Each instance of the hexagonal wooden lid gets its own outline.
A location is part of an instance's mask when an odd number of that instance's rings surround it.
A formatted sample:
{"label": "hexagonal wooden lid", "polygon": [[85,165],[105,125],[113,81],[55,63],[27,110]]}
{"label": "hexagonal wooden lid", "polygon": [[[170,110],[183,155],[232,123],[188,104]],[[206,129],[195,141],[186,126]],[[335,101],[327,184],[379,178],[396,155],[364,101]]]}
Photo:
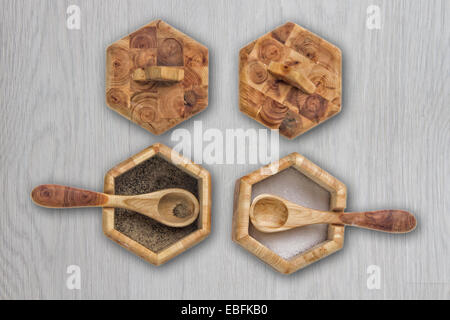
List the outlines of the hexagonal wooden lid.
{"label": "hexagonal wooden lid", "polygon": [[106,101],[108,106],[130,120],[151,132],[158,135],[164,132],[205,109],[208,104],[208,49],[199,43],[161,20],[152,22],[136,31],[110,45],[107,49],[106,78]]}
{"label": "hexagonal wooden lid", "polygon": [[288,22],[254,41],[240,50],[239,75],[240,79],[239,88],[240,110],[255,120],[272,129],[279,129],[281,134],[291,139],[309,130],[338,113],[341,109],[341,53],[340,49],[314,34],[292,22]]}

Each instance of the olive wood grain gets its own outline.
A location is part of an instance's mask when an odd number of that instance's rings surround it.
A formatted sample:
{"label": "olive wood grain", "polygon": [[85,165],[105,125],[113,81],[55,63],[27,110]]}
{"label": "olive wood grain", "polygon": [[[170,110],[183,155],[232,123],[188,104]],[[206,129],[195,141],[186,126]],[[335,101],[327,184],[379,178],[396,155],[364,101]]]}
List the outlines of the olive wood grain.
{"label": "olive wood grain", "polygon": [[416,225],[416,219],[411,213],[401,210],[385,210],[361,212],[352,212],[348,213],[324,211],[316,210],[304,207],[277,196],[264,194],[255,198],[251,206],[250,213],[250,217],[253,224],[259,231],[270,233],[283,231],[308,225],[325,223],[330,224],[340,224],[392,233],[404,233],[412,231]]}
{"label": "olive wood grain", "polygon": [[[149,217],[163,224],[174,227],[184,227],[194,222],[199,214],[199,205],[198,201],[194,195],[187,191],[182,189],[167,189],[151,193],[129,196],[110,195],[66,186],[46,184],[34,188],[31,194],[32,200],[38,205],[50,208],[102,207],[106,207],[121,208],[133,211]],[[185,217],[178,217],[174,215],[173,210],[178,205],[183,205],[190,214]]]}

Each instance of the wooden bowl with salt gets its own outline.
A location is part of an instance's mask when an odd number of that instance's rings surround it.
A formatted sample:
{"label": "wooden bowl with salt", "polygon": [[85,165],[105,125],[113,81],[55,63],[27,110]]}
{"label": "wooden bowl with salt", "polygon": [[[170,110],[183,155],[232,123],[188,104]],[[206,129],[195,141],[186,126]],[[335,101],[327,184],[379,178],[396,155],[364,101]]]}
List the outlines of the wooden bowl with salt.
{"label": "wooden bowl with salt", "polygon": [[293,153],[276,162],[255,171],[237,180],[235,191],[232,236],[233,240],[281,273],[290,274],[315,262],[337,251],[343,247],[345,227],[341,225],[329,224],[320,224],[307,226],[277,233],[265,233],[257,230],[250,221],[250,209],[253,199],[259,195],[267,193],[276,195],[313,209],[343,212],[346,206],[347,189],[343,183],[298,153]]}

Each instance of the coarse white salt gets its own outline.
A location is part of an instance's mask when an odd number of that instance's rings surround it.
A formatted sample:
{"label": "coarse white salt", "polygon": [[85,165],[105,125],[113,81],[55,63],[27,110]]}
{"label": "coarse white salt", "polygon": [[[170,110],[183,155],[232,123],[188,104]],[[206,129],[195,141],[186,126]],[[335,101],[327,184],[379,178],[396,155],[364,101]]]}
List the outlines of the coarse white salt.
{"label": "coarse white salt", "polygon": [[[303,206],[319,210],[329,210],[330,196],[329,192],[321,187],[294,168],[288,168],[274,175],[259,182],[252,187],[252,200],[257,196],[264,193],[276,195]],[[324,242],[327,238],[327,234],[328,224],[323,224],[313,225],[297,228],[287,231],[275,233],[264,233],[256,230],[250,222],[249,234],[255,239],[270,249],[283,258],[288,260],[320,243]]]}

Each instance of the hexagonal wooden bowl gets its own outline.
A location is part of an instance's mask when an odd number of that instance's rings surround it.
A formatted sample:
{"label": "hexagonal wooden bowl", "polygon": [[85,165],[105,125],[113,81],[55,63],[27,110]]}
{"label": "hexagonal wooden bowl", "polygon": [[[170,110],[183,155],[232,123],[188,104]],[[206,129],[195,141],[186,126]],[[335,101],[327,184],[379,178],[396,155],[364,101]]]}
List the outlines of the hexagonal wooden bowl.
{"label": "hexagonal wooden bowl", "polygon": [[252,42],[240,50],[239,75],[239,107],[242,112],[269,128],[274,129],[279,129],[280,134],[290,139],[297,137],[340,112],[341,108],[341,64],[342,59],[340,49],[309,31],[291,22],[290,21]]}
{"label": "hexagonal wooden bowl", "polygon": [[298,153],[293,153],[276,162],[266,166],[247,175],[237,180],[235,190],[232,235],[233,240],[281,273],[286,274],[290,274],[315,262],[341,249],[343,245],[345,227],[340,225],[328,225],[328,236],[327,240],[302,253],[288,260],[284,259],[249,235],[249,228],[250,220],[249,215],[252,198],[252,186],[257,183],[290,167],[294,168],[319,185],[330,193],[330,210],[334,211],[343,212],[346,206],[346,199],[347,193],[345,185],[334,177]]}
{"label": "hexagonal wooden bowl", "polygon": [[153,145],[124,161],[108,171],[105,176],[104,185],[104,193],[110,194],[114,194],[115,190],[115,178],[145,161],[156,155],[161,157],[190,175],[198,179],[199,187],[199,199],[200,209],[198,221],[198,229],[163,250],[156,253],[152,251],[120,232],[114,228],[114,208],[103,208],[102,214],[103,222],[103,231],[106,236],[128,250],[134,253],[152,264],[157,266],[162,264],[173,258],[203,240],[209,235],[211,228],[211,182],[209,172],[200,166],[185,158],[165,145],[159,143]]}
{"label": "hexagonal wooden bowl", "polygon": [[108,106],[125,117],[151,132],[157,135],[161,134],[185,120],[205,109],[208,104],[208,49],[199,43],[161,20],[152,22],[110,45],[107,49],[106,74],[106,101]]}

